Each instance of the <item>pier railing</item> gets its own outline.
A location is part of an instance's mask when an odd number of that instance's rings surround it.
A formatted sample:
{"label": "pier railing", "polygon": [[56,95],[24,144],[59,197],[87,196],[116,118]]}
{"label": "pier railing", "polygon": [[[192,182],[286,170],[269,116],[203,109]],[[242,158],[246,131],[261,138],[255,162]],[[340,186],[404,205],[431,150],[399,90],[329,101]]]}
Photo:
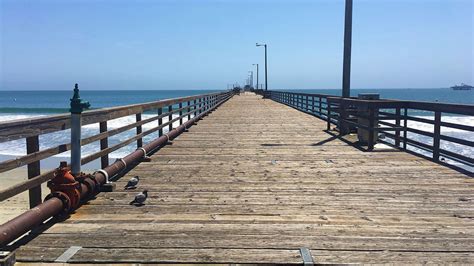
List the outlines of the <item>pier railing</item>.
{"label": "pier railing", "polygon": [[[163,100],[153,102],[93,110],[82,113],[82,126],[94,124],[99,124],[99,134],[87,137],[81,139],[81,147],[95,142],[100,142],[100,150],[94,153],[81,158],[81,165],[100,159],[102,169],[109,165],[109,154],[128,145],[134,145],[138,148],[143,146],[143,138],[152,133],[158,132],[158,136],[162,136],[166,130],[171,131],[175,123],[181,125],[185,122],[212,109],[233,95],[233,91],[207,94]],[[12,170],[20,167],[27,166],[28,180],[9,187],[0,189],[0,202],[29,189],[30,208],[42,203],[41,184],[53,178],[54,170],[41,173],[40,161],[71,150],[71,142],[65,143],[52,147],[40,150],[40,135],[71,129],[71,114],[63,114],[43,117],[10,121],[0,123],[0,143],[24,139],[26,143],[26,155],[0,162],[0,173]],[[127,116],[135,116],[135,122],[109,130],[107,126],[108,121]],[[110,137],[131,130],[135,133],[129,138],[118,143],[110,146],[108,141]],[[143,126],[150,123],[157,123],[151,128],[144,130]],[[142,114],[146,112],[146,113],[156,114],[143,120]]]}
{"label": "pier railing", "polygon": [[415,153],[434,161],[453,164],[472,172],[474,165],[474,127],[450,118],[454,117],[466,120],[474,120],[474,105],[436,103],[428,102],[383,99],[377,100],[368,100],[353,98],[344,98],[331,95],[287,92],[281,91],[270,91],[266,92],[260,91],[266,97],[327,121],[327,130],[331,130],[331,125],[335,125],[341,135],[357,132],[358,138],[357,144],[369,151],[373,150],[376,143],[380,142],[399,149]]}

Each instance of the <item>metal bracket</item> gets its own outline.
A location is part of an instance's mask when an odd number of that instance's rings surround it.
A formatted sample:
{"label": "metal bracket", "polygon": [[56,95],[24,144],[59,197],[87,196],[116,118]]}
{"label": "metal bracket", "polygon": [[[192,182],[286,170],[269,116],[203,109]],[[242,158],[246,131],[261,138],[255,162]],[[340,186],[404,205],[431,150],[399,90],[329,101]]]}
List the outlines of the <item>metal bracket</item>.
{"label": "metal bracket", "polygon": [[70,259],[83,247],[79,246],[72,246],[68,249],[54,261],[56,262],[63,263],[67,263],[69,259]]}
{"label": "metal bracket", "polygon": [[92,178],[96,178],[94,177],[96,173],[101,173],[106,178],[106,182],[104,184],[100,185],[99,190],[101,192],[111,192],[115,190],[116,186],[116,184],[112,182],[109,181],[109,177],[108,173],[104,170],[102,169],[98,169],[100,170],[97,170],[93,173]]}
{"label": "metal bracket", "polygon": [[314,265],[314,262],[311,254],[309,249],[305,247],[301,247],[300,250],[301,257],[303,260],[303,265],[312,266]]}
{"label": "metal bracket", "polygon": [[143,158],[147,157],[147,153],[145,149],[143,147],[140,147],[136,149],[138,150],[142,150],[143,152]]}
{"label": "metal bracket", "polygon": [[147,154],[146,150],[142,147],[136,149],[139,150],[143,151],[144,155],[143,154],[142,161],[145,162],[149,162],[151,161],[151,157],[147,156]]}
{"label": "metal bracket", "polygon": [[96,170],[93,174],[94,175],[97,173],[101,173],[106,179],[106,183],[109,183],[109,177],[108,173],[104,170],[102,169],[98,169],[100,170]]}
{"label": "metal bracket", "polygon": [[165,144],[170,145],[174,144],[173,143],[173,141],[171,141],[169,135],[168,136],[169,133],[169,132],[167,133],[165,134],[164,134],[167,138],[167,143]]}
{"label": "metal bracket", "polygon": [[124,166],[123,170],[121,172],[125,171],[127,168],[127,164],[123,158],[119,158],[121,159],[117,159],[122,162]]}

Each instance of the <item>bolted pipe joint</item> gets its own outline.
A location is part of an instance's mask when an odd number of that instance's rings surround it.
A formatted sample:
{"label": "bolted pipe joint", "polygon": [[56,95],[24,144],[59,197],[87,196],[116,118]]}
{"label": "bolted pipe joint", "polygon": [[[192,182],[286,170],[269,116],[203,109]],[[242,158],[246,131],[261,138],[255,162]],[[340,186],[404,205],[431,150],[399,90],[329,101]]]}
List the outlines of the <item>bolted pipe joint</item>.
{"label": "bolted pipe joint", "polygon": [[79,207],[80,202],[81,198],[81,192],[82,190],[81,185],[71,173],[70,169],[67,167],[67,163],[63,161],[57,169],[52,180],[48,181],[47,185],[51,192],[46,198],[45,201],[53,197],[58,197],[63,203],[63,213],[68,213]]}

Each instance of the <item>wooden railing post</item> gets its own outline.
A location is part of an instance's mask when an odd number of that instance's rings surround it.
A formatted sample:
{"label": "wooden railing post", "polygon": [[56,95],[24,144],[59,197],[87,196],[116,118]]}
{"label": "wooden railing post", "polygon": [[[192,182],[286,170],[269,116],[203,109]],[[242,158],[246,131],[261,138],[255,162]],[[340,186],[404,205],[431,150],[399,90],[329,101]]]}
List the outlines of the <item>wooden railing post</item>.
{"label": "wooden railing post", "polygon": [[[29,190],[29,202],[30,208],[33,208],[42,202],[41,187],[40,185]],[[39,151],[39,138],[37,134],[36,136],[26,137],[26,144],[27,154],[30,154]],[[41,174],[40,171],[40,161],[36,161],[28,164],[27,168],[28,176],[28,180]]]}
{"label": "wooden railing post", "polygon": [[310,96],[306,95],[306,105],[305,110],[308,111],[309,111],[309,97]]}
{"label": "wooden railing post", "polygon": [[319,96],[319,107],[318,105],[319,110],[319,114],[322,118],[322,98],[323,97]]}
{"label": "wooden railing post", "polygon": [[329,100],[327,99],[326,98],[327,104],[327,131],[330,131],[331,123],[331,105]]}
{"label": "wooden railing post", "polygon": [[183,113],[182,108],[183,106],[181,101],[179,104],[179,110],[180,108],[179,114],[180,118],[179,122],[180,120],[180,125],[184,124],[183,123],[183,119],[182,117]]}
{"label": "wooden railing post", "polygon": [[311,109],[313,114],[315,114],[315,98],[316,97],[312,96],[312,109]]}
{"label": "wooden railing post", "polygon": [[191,101],[188,101],[187,104],[188,108],[187,109],[188,114],[187,118],[188,122],[191,118],[191,114],[190,111],[191,113],[191,108],[189,106],[191,105]]}
{"label": "wooden railing post", "polygon": [[404,122],[403,139],[403,149],[406,150],[407,148],[407,130],[408,126],[407,124],[408,120],[407,119],[408,113],[407,108],[404,108]]}
{"label": "wooden railing post", "polygon": [[[103,169],[109,165],[109,156],[110,155],[106,154],[102,156],[101,157],[101,168]],[[100,140],[100,150],[103,150],[108,148],[108,139],[107,137]],[[103,133],[107,131],[107,121],[103,121],[99,123],[100,133]]]}
{"label": "wooden railing post", "polygon": [[371,151],[374,149],[374,145],[375,143],[374,139],[375,131],[375,112],[373,106],[369,105],[368,114],[369,125],[368,126],[369,133],[368,140],[368,150]]}
{"label": "wooden railing post", "polygon": [[440,146],[440,138],[441,118],[441,113],[440,111],[436,111],[435,113],[434,122],[434,128],[433,147],[433,160],[438,161],[439,161],[440,151],[439,152]]}
{"label": "wooden railing post", "polygon": [[[395,123],[397,128],[400,128],[401,122],[400,115],[401,117],[401,111],[400,107],[397,107],[396,110],[396,118]],[[400,146],[400,133],[401,133],[399,129],[396,129],[395,132],[395,145],[398,149]]]}
{"label": "wooden railing post", "polygon": [[339,115],[338,120],[339,134],[341,135],[345,135],[349,133],[348,131],[349,131],[348,125],[345,120],[348,119],[346,111],[346,102],[342,98],[340,102],[339,105]]}
{"label": "wooden railing post", "polygon": [[[161,116],[162,115],[163,111],[163,108],[161,107],[159,108],[158,109],[158,116]],[[163,134],[163,128],[160,128],[158,133],[158,137],[161,137]],[[158,126],[161,126],[163,123],[162,117],[160,117],[158,120]]]}
{"label": "wooden railing post", "polygon": [[202,110],[200,108],[202,107],[201,102],[202,104],[202,98],[199,98],[198,101],[198,109],[197,114],[203,113],[202,112]]}
{"label": "wooden railing post", "polygon": [[[144,139],[140,138],[138,139],[137,140],[137,148],[139,148],[143,146],[143,140]],[[136,133],[137,135],[142,133],[142,126],[140,125],[136,127]],[[142,115],[141,113],[137,113],[136,116],[136,122],[138,122],[142,120]]]}
{"label": "wooden railing post", "polygon": [[173,126],[171,120],[173,119],[172,116],[173,107],[174,106],[170,105],[168,107],[169,116],[168,114],[168,123],[169,121],[168,129],[169,133],[173,128]]}
{"label": "wooden railing post", "polygon": [[194,112],[193,113],[195,117],[197,114],[197,110],[196,112],[197,109],[197,104],[196,106],[197,102],[197,101],[198,100],[194,99]]}

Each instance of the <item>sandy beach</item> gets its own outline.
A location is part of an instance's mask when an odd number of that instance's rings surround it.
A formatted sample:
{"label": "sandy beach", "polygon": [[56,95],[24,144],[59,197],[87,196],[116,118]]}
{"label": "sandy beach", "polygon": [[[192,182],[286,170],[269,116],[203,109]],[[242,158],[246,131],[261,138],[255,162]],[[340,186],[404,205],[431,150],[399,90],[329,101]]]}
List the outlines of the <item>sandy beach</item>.
{"label": "sandy beach", "polygon": [[[15,217],[25,211],[29,209],[28,191],[25,191],[0,203],[0,223],[3,223]],[[0,186],[3,190],[3,188],[7,188],[22,181],[27,180],[27,170],[25,166],[21,168],[15,169],[4,173],[0,173]],[[48,190],[45,182],[42,186],[42,192],[44,198]]]}

